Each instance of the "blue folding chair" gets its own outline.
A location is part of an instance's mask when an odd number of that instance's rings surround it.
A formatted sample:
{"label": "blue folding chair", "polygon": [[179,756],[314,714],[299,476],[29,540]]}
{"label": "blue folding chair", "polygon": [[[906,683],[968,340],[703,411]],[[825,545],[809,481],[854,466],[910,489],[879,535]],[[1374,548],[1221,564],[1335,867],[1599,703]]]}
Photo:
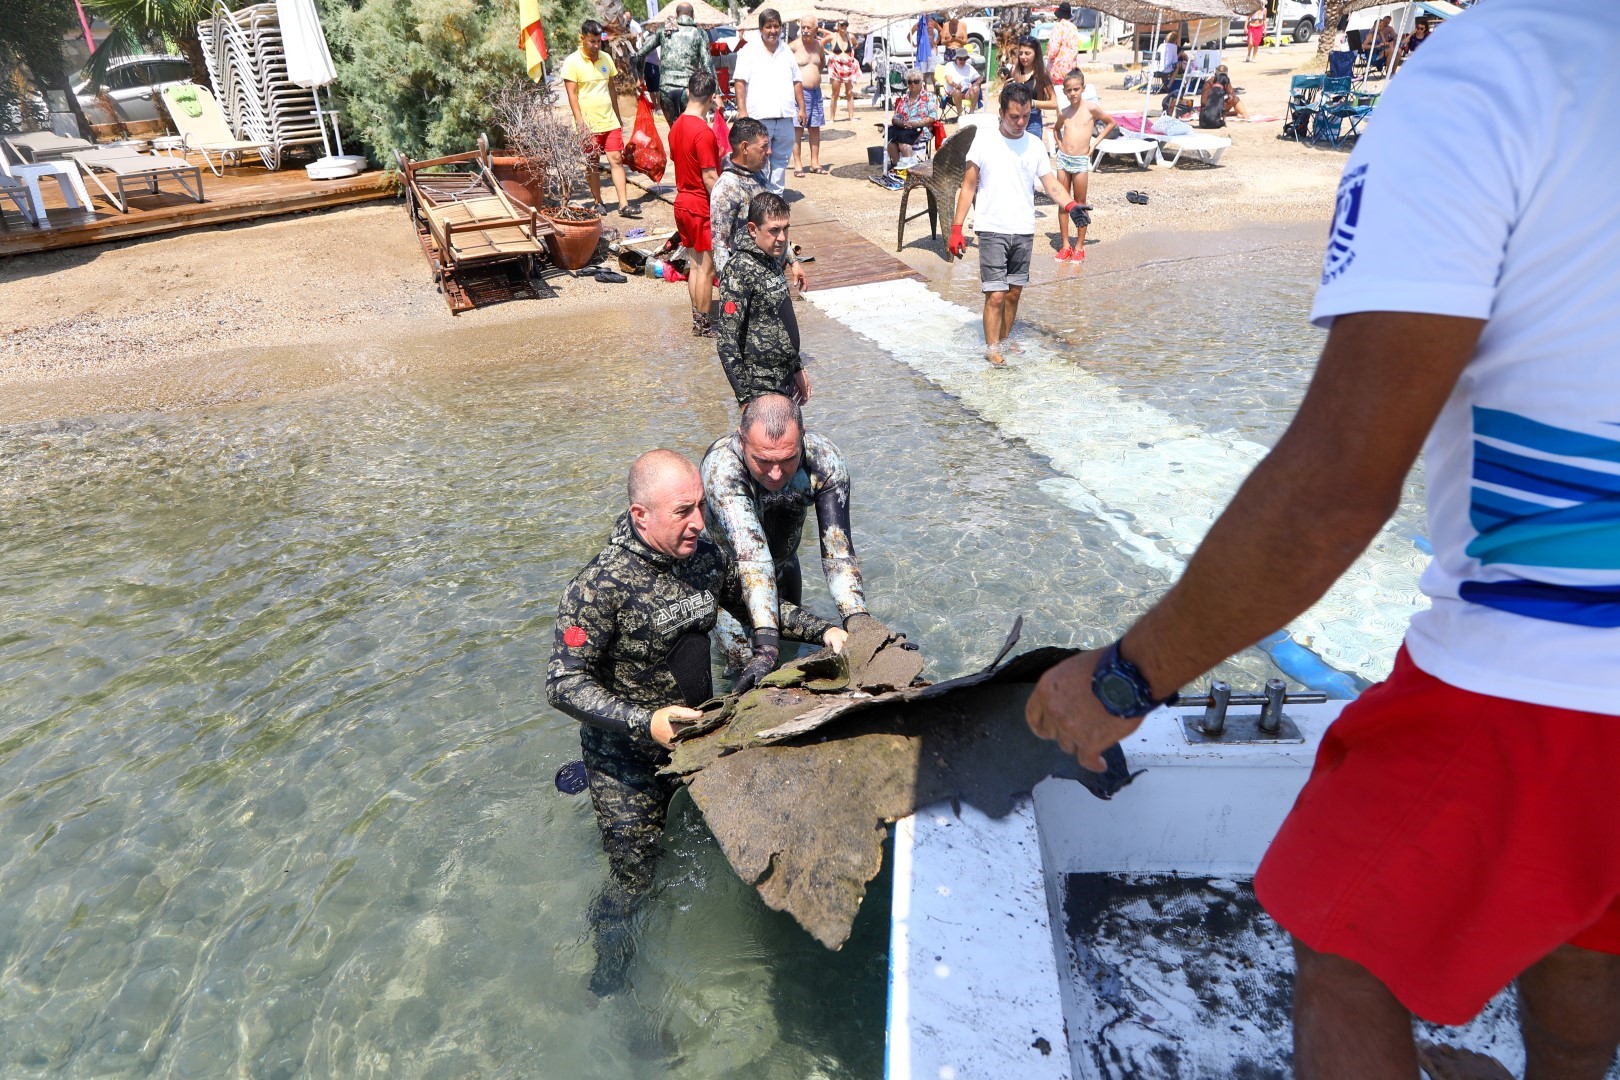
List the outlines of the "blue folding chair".
{"label": "blue folding chair", "polygon": [[1289,98],[1286,106],[1287,114],[1283,135],[1290,135],[1302,144],[1310,138],[1319,94],[1323,87],[1324,75],[1306,75],[1291,77]]}
{"label": "blue folding chair", "polygon": [[[1325,142],[1332,148],[1340,148],[1348,138],[1359,133],[1359,126],[1372,107],[1357,104],[1352,95],[1352,80],[1349,76],[1337,77],[1325,77],[1312,125],[1312,142]],[[1351,124],[1346,129],[1346,121]]]}

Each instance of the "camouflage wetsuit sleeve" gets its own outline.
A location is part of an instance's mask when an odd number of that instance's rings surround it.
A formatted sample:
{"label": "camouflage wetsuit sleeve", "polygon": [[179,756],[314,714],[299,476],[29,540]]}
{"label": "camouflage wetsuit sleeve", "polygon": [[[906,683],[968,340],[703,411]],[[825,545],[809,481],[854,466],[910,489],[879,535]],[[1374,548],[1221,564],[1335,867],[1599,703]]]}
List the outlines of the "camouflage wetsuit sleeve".
{"label": "camouflage wetsuit sleeve", "polygon": [[735,562],[736,575],[746,607],[746,617],[739,616],[739,622],[757,629],[778,629],[778,598],[774,562],[764,529],[749,494],[750,486],[745,465],[734,452],[725,451],[723,442],[710,450],[703,460],[702,475],[706,502],[711,516],[710,533],[722,537]]}
{"label": "camouflage wetsuit sleeve", "polygon": [[[817,645],[823,644],[826,631],[837,628],[837,624],[824,619],[807,609],[784,599],[780,601],[779,611],[780,623],[779,637]],[[753,617],[746,590],[736,564],[731,563],[716,598],[719,605],[745,626],[749,626]]]}
{"label": "camouflage wetsuit sleeve", "polygon": [[866,611],[861,573],[853,547],[850,519],[850,478],[841,454],[830,442],[814,434],[806,435],[807,464],[818,485],[815,500],[823,571],[842,619]]}
{"label": "camouflage wetsuit sleeve", "polygon": [[616,638],[618,605],[623,596],[604,579],[591,580],[589,568],[569,585],[559,605],[553,648],[547,670],[546,693],[549,704],[576,720],[609,731],[650,739],[651,709],[640,706],[608,690],[601,679]]}

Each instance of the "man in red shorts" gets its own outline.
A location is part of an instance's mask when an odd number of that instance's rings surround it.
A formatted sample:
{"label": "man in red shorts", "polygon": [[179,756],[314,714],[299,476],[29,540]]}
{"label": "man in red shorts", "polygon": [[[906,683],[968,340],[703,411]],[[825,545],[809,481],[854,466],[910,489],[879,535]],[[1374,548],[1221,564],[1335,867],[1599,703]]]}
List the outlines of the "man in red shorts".
{"label": "man in red shorts", "polygon": [[616,96],[610,86],[618,70],[613,59],[601,51],[603,28],[596,20],[586,20],[581,24],[579,49],[566,58],[559,71],[576,126],[595,148],[586,173],[596,213],[606,213],[600,202],[599,154],[606,153],[618,201],[619,216],[626,218],[640,218],[640,209],[629,203],[627,179],[623,163],[623,125]]}
{"label": "man in red shorts", "polygon": [[713,279],[712,244],[710,218],[710,193],[719,176],[719,151],[717,139],[707,119],[717,88],[716,80],[709,71],[694,72],[686,86],[687,105],[669,131],[670,156],[674,164],[677,192],[673,209],[680,241],[691,252],[688,287],[692,310],[692,333],[698,337],[714,337],[710,316]]}
{"label": "man in red shorts", "polygon": [[[1461,1025],[1516,979],[1528,1079],[1596,1080],[1607,1072],[1620,1040],[1620,679],[1620,261],[1612,253],[1620,209],[1609,188],[1620,169],[1620,143],[1597,137],[1587,102],[1620,94],[1620,75],[1589,28],[1611,16],[1604,0],[1541,6],[1533,0],[1494,0],[1448,21],[1380,101],[1378,119],[1347,160],[1312,318],[1331,331],[1298,417],[1234,498],[1169,594],[1111,647],[1068,660],[1045,676],[1028,704],[1029,724],[1091,766],[1177,688],[1304,612],[1350,564],[1390,518],[1415,455],[1423,447],[1432,561],[1421,582],[1433,606],[1414,615],[1390,677],[1349,705],[1324,737],[1313,772],[1255,877],[1258,898],[1296,941],[1295,1072],[1302,1079],[1411,1080],[1422,1066],[1434,1075],[1505,1075],[1486,1060],[1414,1045],[1411,1017]],[[1513,64],[1526,91],[1505,103],[1488,73]],[[1433,100],[1478,103],[1449,113],[1443,131],[1431,122]],[[1601,72],[1598,85],[1569,96],[1568,71]]]}

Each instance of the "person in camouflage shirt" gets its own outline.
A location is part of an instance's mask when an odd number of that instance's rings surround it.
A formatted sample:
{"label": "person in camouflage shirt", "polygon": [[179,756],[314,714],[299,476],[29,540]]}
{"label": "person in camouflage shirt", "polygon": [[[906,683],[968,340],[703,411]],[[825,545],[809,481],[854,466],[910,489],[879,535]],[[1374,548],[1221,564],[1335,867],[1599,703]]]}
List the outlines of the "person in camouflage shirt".
{"label": "person in camouflage shirt", "polygon": [[802,402],[810,399],[810,383],[801,363],[799,331],[786,278],[776,259],[788,247],[789,208],[781,196],[762,191],[750,202],[746,232],[720,278],[719,305],[715,331],[718,356],[740,407],[765,393],[790,395]]}
{"label": "person in camouflage shirt", "polygon": [[637,61],[644,61],[653,50],[660,50],[659,96],[660,105],[667,122],[672,125],[687,106],[687,85],[692,75],[699,71],[712,72],[708,35],[694,22],[694,11],[691,4],[683,2],[676,6],[674,24],[667,24],[649,37],[636,54]]}
{"label": "person in camouflage shirt", "polygon": [[[770,137],[763,123],[754,118],[740,118],[730,128],[731,154],[710,194],[711,226],[714,269],[717,279],[727,264],[734,249],[746,236],[746,221],[749,205],[754,196],[767,190],[765,179],[760,171],[770,159]],[[779,260],[795,289],[802,292],[807,282],[804,268],[790,247]]]}
{"label": "person in camouflage shirt", "polygon": [[[702,486],[697,469],[683,456],[662,449],[641,455],[629,474],[629,510],[619,518],[609,543],[570,583],[560,601],[546,683],[547,701],[580,722],[585,772],[610,868],[610,883],[592,903],[590,914],[597,954],[591,989],[602,996],[620,989],[631,955],[629,920],[652,888],[667,805],[676,784],[656,771],[667,762],[676,722],[701,715],[692,708],[712,696],[709,638],[720,605],[750,625],[741,579],[731,558],[701,535],[704,526]],[[790,603],[776,619],[752,633],[752,657],[733,690],[744,691],[775,667],[781,637],[842,648],[844,630]]]}
{"label": "person in camouflage shirt", "polygon": [[711,536],[736,564],[744,590],[748,624],[756,628],[776,625],[780,614],[795,610],[802,597],[802,575],[798,555],[808,508],[815,505],[823,570],[834,601],[847,629],[867,615],[861,571],[852,545],[850,519],[850,477],[839,449],[826,438],[805,431],[801,411],[789,397],[765,394],[746,406],[738,430],[717,440],[704,455],[701,470]]}

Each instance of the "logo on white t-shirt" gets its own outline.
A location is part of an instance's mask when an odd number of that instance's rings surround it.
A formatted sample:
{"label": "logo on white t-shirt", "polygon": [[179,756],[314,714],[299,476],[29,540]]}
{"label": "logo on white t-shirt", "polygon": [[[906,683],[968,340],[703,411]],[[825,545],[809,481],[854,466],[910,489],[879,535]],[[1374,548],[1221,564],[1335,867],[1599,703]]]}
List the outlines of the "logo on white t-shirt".
{"label": "logo on white t-shirt", "polygon": [[1362,165],[1345,172],[1338,189],[1335,215],[1326,252],[1322,280],[1325,286],[1349,268],[1355,257],[1354,242],[1358,225],[1362,192],[1368,166]]}

